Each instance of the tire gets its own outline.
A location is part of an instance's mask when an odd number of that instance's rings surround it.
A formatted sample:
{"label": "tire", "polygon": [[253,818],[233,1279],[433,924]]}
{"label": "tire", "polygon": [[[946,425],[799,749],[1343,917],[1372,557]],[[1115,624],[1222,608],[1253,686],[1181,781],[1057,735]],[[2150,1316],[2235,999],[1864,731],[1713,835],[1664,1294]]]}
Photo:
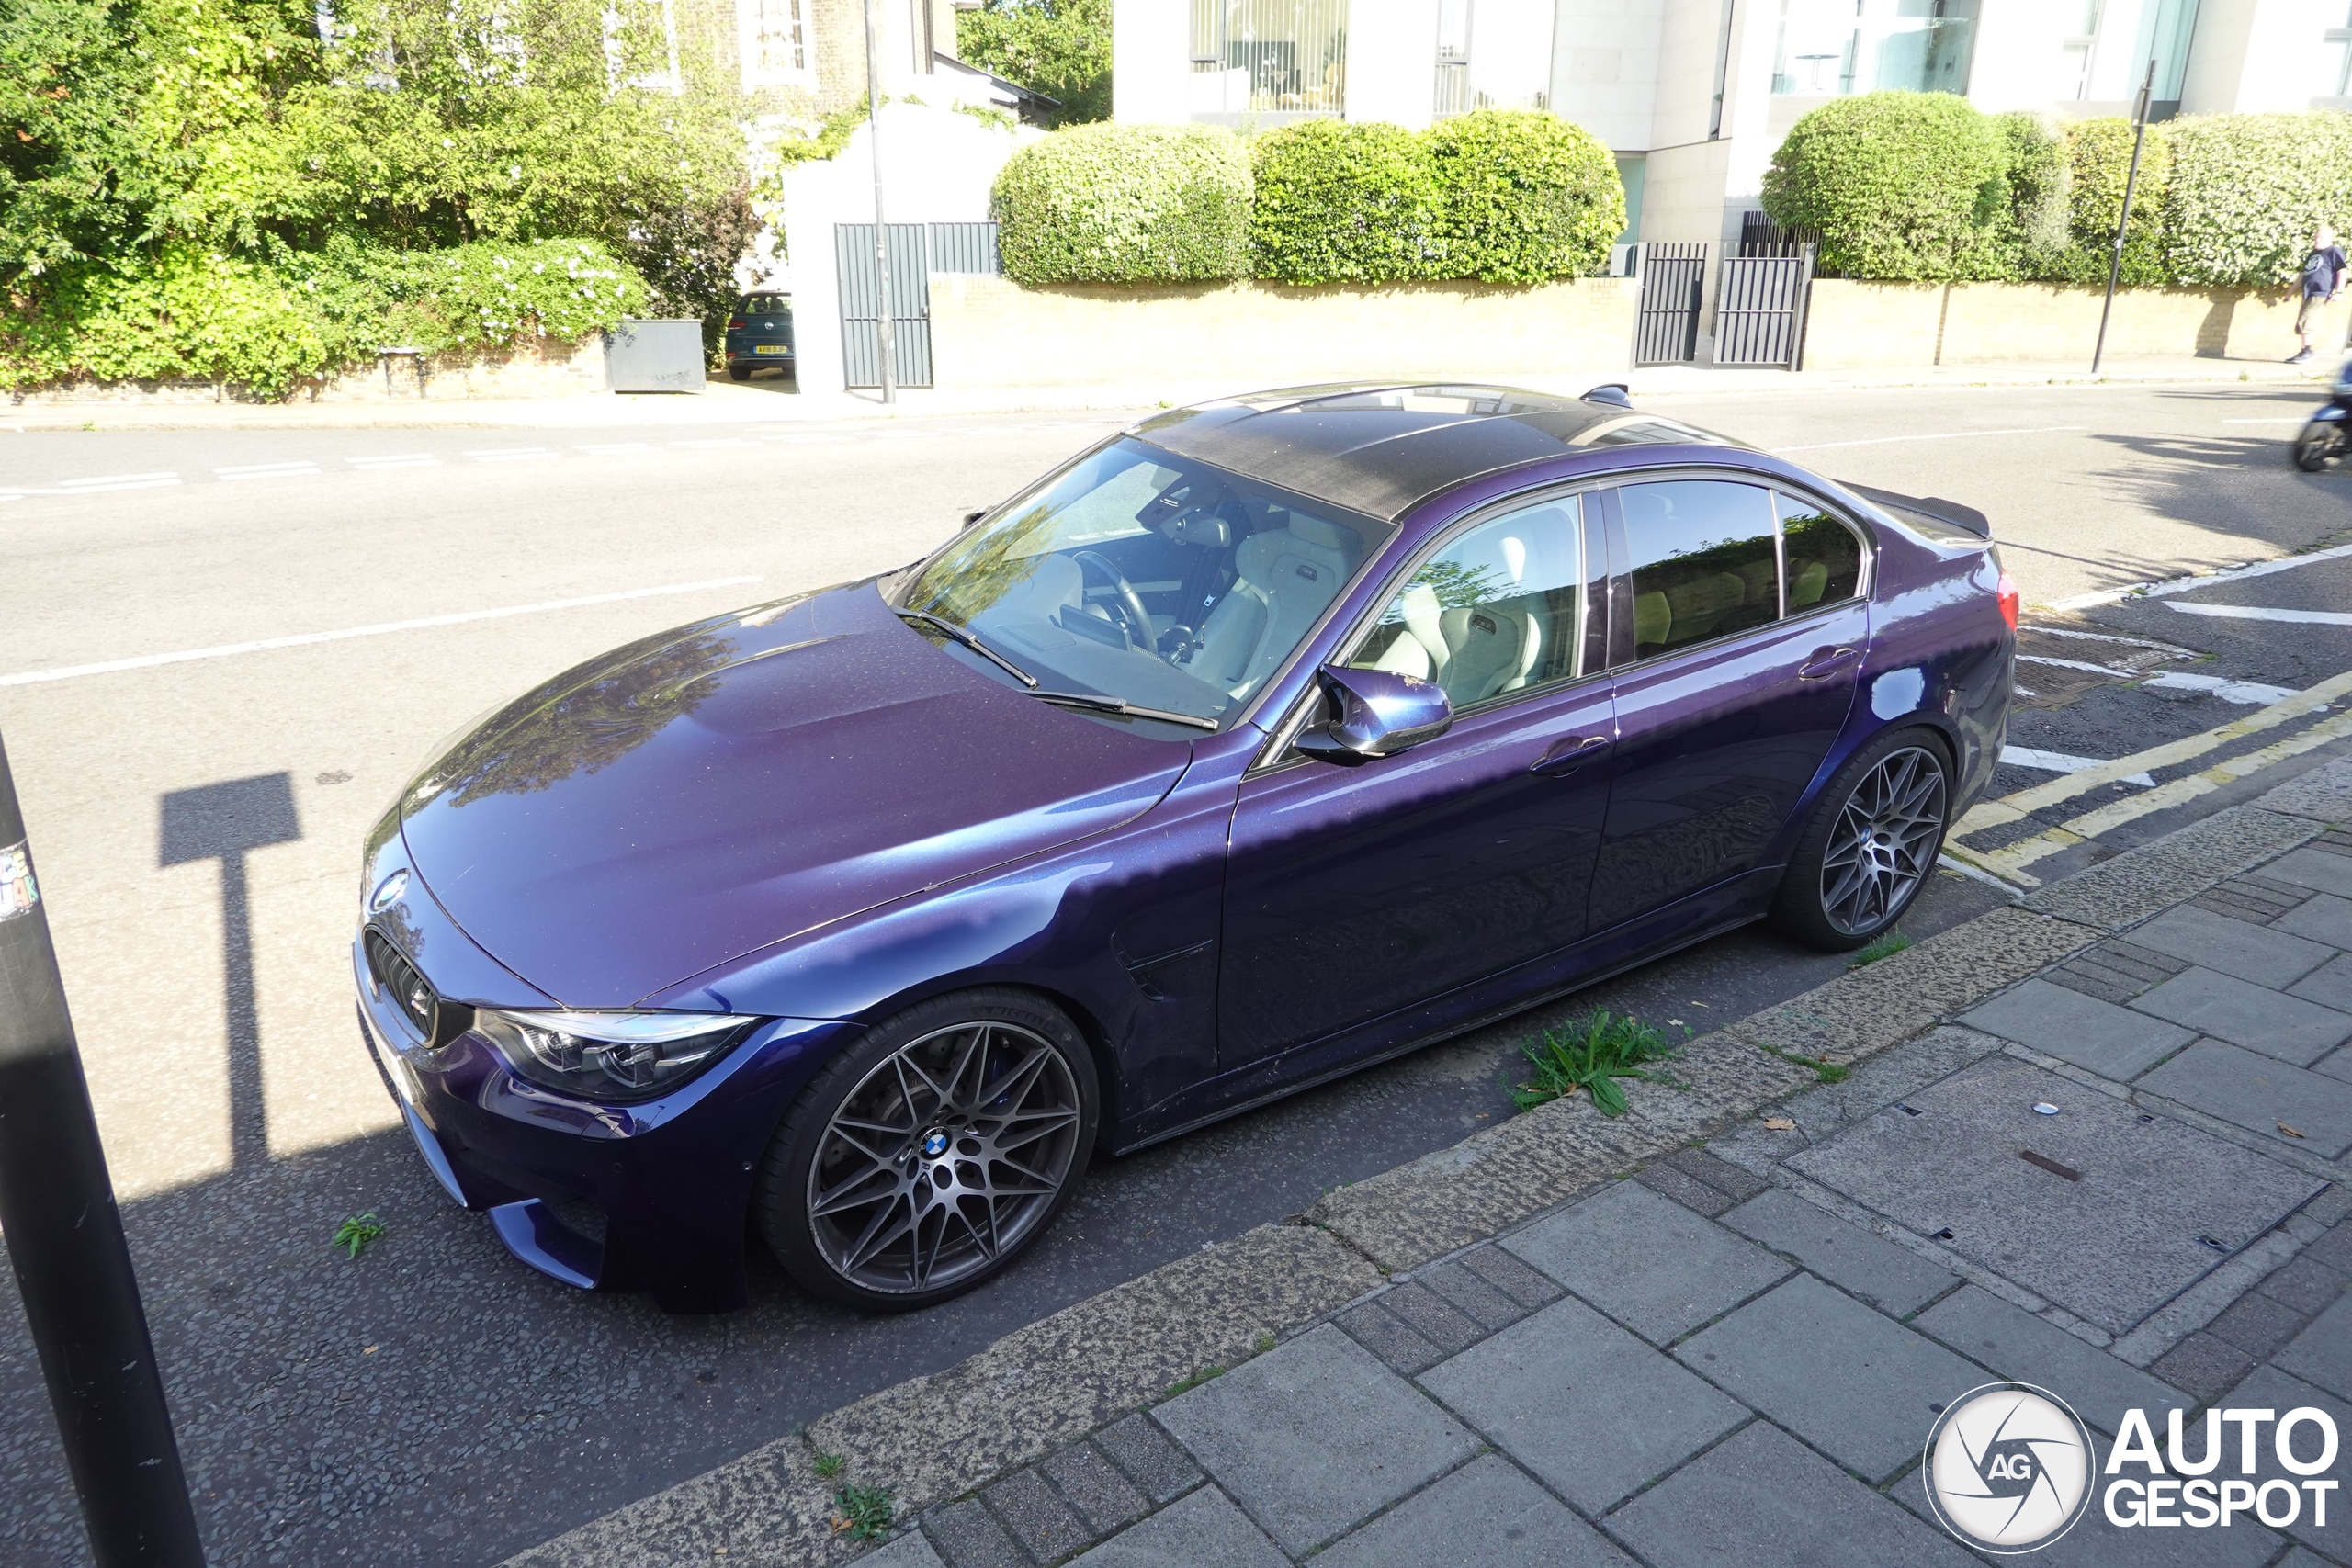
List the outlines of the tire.
{"label": "tire", "polygon": [[1079,1187],[1099,1123],[1100,1092],[1092,1058],[1079,1030],[1060,1010],[1031,992],[992,987],[935,998],[886,1020],[827,1066],[801,1094],[771,1142],[755,1182],[752,1213],[762,1236],[795,1280],[812,1293],[869,1312],[918,1310],[965,1293],[1006,1269],[1043,1235]]}
{"label": "tire", "polygon": [[1952,766],[1943,739],[1922,728],[1908,728],[1880,735],[1849,760],[1826,787],[1796,843],[1771,908],[1770,919],[1783,934],[1825,952],[1858,949],[1894,927],[1932,873],[1949,822],[1952,786]]}
{"label": "tire", "polygon": [[752,372],[750,367],[729,365],[728,368],[728,374],[730,379],[737,382],[747,382],[752,377]]}
{"label": "tire", "polygon": [[2307,472],[2318,472],[2333,468],[2340,461],[2345,436],[2343,427],[2337,423],[2314,421],[2306,425],[2294,443],[2293,459],[2298,468]]}

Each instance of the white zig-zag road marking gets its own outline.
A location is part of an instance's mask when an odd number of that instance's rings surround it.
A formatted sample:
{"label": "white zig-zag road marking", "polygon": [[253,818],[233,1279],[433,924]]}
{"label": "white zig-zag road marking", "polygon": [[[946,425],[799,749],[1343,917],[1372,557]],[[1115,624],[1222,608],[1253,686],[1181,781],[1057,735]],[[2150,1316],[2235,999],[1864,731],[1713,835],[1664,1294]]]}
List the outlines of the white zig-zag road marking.
{"label": "white zig-zag road marking", "polygon": [[2117,603],[2132,597],[2164,597],[2297,569],[2352,556],[2352,544],[2199,574],[2141,582],[2075,596],[2052,603],[2049,608],[2064,611]]}
{"label": "white zig-zag road marking", "polygon": [[[2011,745],[2003,747],[2000,759],[2003,763],[2034,770],[2065,773],[2076,773],[2105,765],[2106,760]],[[2126,775],[2117,781],[2147,788],[2154,788],[2154,781],[2149,773],[2143,772]]]}
{"label": "white zig-zag road marking", "polygon": [[2215,618],[2253,620],[2281,623],[2339,626],[2352,626],[2352,613],[2301,610],[2188,603],[2174,603],[2167,606],[2177,612]]}

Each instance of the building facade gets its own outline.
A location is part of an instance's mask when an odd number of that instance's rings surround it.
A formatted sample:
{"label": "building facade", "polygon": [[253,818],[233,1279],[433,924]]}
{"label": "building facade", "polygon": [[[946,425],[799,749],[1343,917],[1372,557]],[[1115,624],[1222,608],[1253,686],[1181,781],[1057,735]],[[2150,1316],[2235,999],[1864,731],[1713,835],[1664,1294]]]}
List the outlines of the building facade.
{"label": "building facade", "polygon": [[1114,0],[1114,117],[1120,120],[1267,126],[1319,115],[1419,126],[1479,107],[1547,109],[1586,127],[1615,152],[1627,188],[1631,240],[1735,244],[1774,150],[1799,116],[1833,97],[1891,87],[1962,93],[1984,110],[2037,109],[2069,118],[2126,114],[2153,60],[2156,115],[2352,107],[2352,0]]}

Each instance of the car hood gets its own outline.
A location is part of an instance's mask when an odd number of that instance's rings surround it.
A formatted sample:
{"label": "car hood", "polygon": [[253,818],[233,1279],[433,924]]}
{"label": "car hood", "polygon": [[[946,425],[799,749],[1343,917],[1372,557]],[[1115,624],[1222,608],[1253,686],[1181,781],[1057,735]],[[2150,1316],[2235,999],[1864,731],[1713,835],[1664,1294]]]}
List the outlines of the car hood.
{"label": "car hood", "polygon": [[630,645],[565,673],[506,706],[426,768],[404,795],[402,832],[415,871],[454,921],[500,962],[571,1008],[622,1007],[752,951],[905,896],[1105,830],[1145,811],[1167,793],[1191,758],[1189,744],[1148,739],[1041,703],[951,657],[900,621],[867,582],[695,624]]}

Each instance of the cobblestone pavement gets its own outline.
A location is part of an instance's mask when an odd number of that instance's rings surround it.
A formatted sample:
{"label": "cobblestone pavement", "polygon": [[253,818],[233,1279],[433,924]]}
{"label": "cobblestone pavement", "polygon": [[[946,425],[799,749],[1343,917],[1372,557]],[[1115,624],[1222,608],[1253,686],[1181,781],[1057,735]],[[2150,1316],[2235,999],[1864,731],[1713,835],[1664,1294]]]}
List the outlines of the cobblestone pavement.
{"label": "cobblestone pavement", "polygon": [[[1358,1568],[1616,1564],[1960,1564],[1971,1560],[1929,1512],[1921,1476],[1922,1444],[1946,1404],[1988,1381],[2024,1381],[2058,1393],[2095,1430],[2102,1461],[2134,1409],[2162,1445],[2177,1413],[2194,1464],[2208,1411],[2323,1411],[2352,1440],[2352,833],[2329,831],[2094,946],[1712,1142],[1677,1151],[1509,1233],[1410,1272],[1276,1347],[941,1508],[867,1560],[876,1568],[1212,1568],[1325,1562]],[[2220,1516],[2227,1528],[2118,1526],[2099,1503],[2038,1560],[2065,1564],[2352,1564],[2352,1500],[2303,1483],[2352,1480],[2345,1450],[2317,1476],[2286,1470],[2267,1425],[2227,1425],[2213,1479],[2242,1478],[2268,1511]],[[2317,1457],[2318,1426],[2301,1424],[2289,1451],[2306,1466]]]}

